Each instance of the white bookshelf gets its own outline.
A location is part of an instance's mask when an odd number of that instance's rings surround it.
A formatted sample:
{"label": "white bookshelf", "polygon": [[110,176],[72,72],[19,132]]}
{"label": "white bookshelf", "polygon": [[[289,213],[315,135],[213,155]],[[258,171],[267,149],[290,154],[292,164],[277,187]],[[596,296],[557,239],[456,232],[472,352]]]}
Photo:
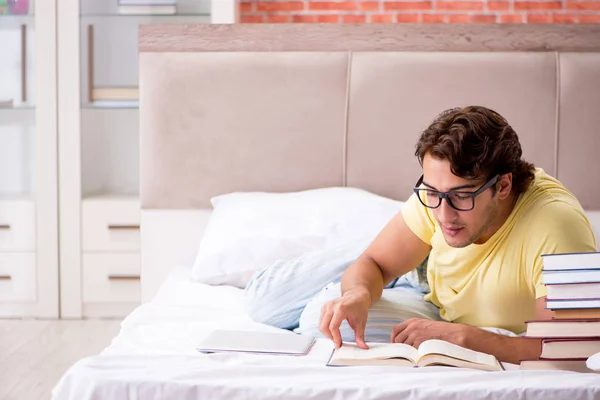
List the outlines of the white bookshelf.
{"label": "white bookshelf", "polygon": [[30,0],[28,12],[22,15],[0,15],[0,39],[2,55],[0,59],[0,317],[24,317],[57,318],[59,314],[58,255],[57,170],[56,45],[56,0]]}
{"label": "white bookshelf", "polygon": [[127,101],[101,100],[90,95],[98,92],[93,89],[122,88],[135,91],[138,86],[138,29],[141,24],[160,23],[237,23],[238,0],[177,0],[177,15],[124,15],[118,13],[118,0],[60,0],[58,4],[58,17],[61,23],[58,29],[59,122],[60,238],[61,315],[65,318],[94,317],[118,317],[127,313],[140,302],[139,291],[139,112],[136,98]]}

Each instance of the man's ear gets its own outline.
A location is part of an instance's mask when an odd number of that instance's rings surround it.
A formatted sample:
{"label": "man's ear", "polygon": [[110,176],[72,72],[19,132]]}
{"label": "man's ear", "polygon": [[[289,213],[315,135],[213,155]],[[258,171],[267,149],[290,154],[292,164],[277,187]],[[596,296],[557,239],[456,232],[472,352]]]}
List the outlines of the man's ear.
{"label": "man's ear", "polygon": [[498,199],[502,200],[506,199],[510,194],[512,189],[512,180],[513,176],[512,173],[501,174],[496,184]]}

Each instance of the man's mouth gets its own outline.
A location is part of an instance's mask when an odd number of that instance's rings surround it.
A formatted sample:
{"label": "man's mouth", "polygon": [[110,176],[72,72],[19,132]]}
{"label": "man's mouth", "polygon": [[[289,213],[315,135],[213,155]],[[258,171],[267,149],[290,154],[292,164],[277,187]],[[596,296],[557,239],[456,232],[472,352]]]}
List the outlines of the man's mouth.
{"label": "man's mouth", "polygon": [[442,228],[445,233],[450,236],[455,236],[464,228],[460,227],[461,228],[453,227],[449,227],[443,226]]}

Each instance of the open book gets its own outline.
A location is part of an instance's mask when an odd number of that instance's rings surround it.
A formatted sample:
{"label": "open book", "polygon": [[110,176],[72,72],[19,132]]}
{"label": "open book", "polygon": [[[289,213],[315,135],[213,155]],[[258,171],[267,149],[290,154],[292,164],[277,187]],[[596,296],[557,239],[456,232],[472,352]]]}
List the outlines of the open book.
{"label": "open book", "polygon": [[334,350],[327,364],[329,366],[370,365],[390,365],[419,367],[432,366],[448,366],[477,369],[489,371],[500,371],[504,369],[495,356],[471,350],[445,341],[432,339],[422,343],[418,349],[404,343],[367,343],[369,349],[361,349],[354,343],[344,343],[340,349]]}

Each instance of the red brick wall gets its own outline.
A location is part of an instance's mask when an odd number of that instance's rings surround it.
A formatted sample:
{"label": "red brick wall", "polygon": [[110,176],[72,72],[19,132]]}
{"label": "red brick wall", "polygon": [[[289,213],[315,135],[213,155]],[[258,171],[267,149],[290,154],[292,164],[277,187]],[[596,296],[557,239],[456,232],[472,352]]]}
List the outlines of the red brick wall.
{"label": "red brick wall", "polygon": [[336,1],[314,0],[240,0],[241,22],[246,23],[388,23],[400,22],[419,23],[590,23],[600,23],[600,0],[462,0],[458,1],[444,0],[415,0],[403,1],[381,0],[340,0]]}

